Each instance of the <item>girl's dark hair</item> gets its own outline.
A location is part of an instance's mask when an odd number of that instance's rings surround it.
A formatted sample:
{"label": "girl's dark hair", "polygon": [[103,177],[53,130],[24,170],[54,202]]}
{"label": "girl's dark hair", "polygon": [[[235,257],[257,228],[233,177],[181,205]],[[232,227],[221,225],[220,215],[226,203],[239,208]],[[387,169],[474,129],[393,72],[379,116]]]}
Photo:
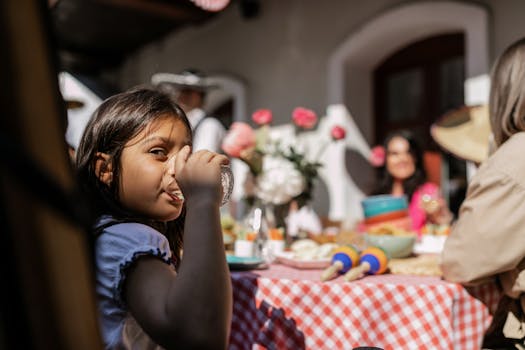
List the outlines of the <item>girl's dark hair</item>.
{"label": "girl's dark hair", "polygon": [[[403,182],[403,190],[409,202],[415,190],[427,181],[427,175],[424,167],[422,150],[415,136],[409,130],[398,130],[389,134],[385,139],[383,145],[385,152],[385,157],[388,157],[388,145],[393,138],[400,137],[408,141],[409,145],[409,151],[414,160],[415,166],[415,170],[414,174]],[[376,188],[372,191],[372,195],[387,194],[391,194],[394,179],[390,173],[386,170],[386,158],[383,166],[379,168],[379,180]]]}
{"label": "girl's dark hair", "polygon": [[[146,224],[160,231],[166,236],[175,255],[177,265],[180,260],[185,214],[185,208],[177,219],[167,223],[150,220],[129,212],[120,204],[119,195],[122,151],[127,142],[136,136],[152,122],[167,117],[172,117],[182,121],[187,130],[188,141],[191,145],[191,127],[182,109],[165,94],[155,90],[138,87],[113,96],[105,100],[94,113],[85,130],[76,155],[76,163],[77,173],[81,188],[89,200],[93,211],[97,217],[104,214],[111,215],[114,219],[111,224],[123,222],[138,222]],[[113,180],[109,186],[100,181],[96,174],[95,167],[95,161],[98,151],[110,156],[113,176]]]}

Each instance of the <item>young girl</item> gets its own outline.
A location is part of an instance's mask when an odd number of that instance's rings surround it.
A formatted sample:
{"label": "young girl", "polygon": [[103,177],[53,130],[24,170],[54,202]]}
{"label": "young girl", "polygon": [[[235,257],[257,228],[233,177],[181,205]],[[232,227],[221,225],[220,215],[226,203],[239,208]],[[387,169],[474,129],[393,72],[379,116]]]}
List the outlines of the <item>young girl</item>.
{"label": "young girl", "polygon": [[[440,193],[440,189],[436,184],[428,182],[426,172],[424,168],[422,151],[413,135],[408,131],[404,130],[400,130],[392,133],[385,139],[384,144],[385,154],[385,165],[381,168],[380,181],[373,194],[389,194],[398,196],[406,195],[409,202],[409,213],[412,223],[412,229],[419,232],[426,223],[435,224],[448,224],[452,219],[452,215]],[[432,201],[432,203],[425,203]]]}
{"label": "young girl", "polygon": [[468,285],[496,280],[502,287],[504,293],[495,312],[492,324],[486,334],[484,347],[503,349],[523,349],[525,345],[525,207],[525,159],[522,154],[525,144],[525,38],[511,45],[498,59],[492,71],[489,107],[493,134],[497,149],[479,168],[469,184],[466,198],[460,209],[458,220],[446,242],[442,256],[442,270],[446,279]]}
{"label": "young girl", "polygon": [[[77,170],[82,185],[99,217],[96,227],[96,289],[99,302],[102,335],[106,348],[131,349],[182,348],[223,348],[227,347],[232,303],[230,279],[225,256],[219,217],[219,207],[221,198],[220,165],[229,163],[227,157],[207,151],[201,151],[191,154],[191,128],[182,110],[165,95],[154,90],[134,89],[107,99],[97,110],[87,127],[77,153]],[[184,253],[181,259],[182,242],[184,242]]]}

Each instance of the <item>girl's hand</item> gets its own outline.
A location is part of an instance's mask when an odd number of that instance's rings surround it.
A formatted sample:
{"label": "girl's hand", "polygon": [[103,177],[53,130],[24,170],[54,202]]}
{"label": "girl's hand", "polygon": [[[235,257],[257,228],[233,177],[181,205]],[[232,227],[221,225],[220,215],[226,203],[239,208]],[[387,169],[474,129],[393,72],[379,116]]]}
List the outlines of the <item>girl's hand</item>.
{"label": "girl's hand", "polygon": [[441,196],[437,198],[433,198],[429,200],[424,198],[423,199],[423,207],[427,215],[427,220],[431,223],[444,225],[445,224],[450,224],[453,218],[453,214],[450,211],[445,201]]}
{"label": "girl's hand", "polygon": [[174,166],[175,178],[185,197],[186,202],[191,205],[192,202],[205,200],[206,201],[211,201],[215,203],[220,203],[222,195],[222,190],[220,178],[220,166],[229,164],[229,160],[226,156],[205,150],[201,150],[191,155],[191,150],[189,146],[185,146],[179,152],[176,157]]}

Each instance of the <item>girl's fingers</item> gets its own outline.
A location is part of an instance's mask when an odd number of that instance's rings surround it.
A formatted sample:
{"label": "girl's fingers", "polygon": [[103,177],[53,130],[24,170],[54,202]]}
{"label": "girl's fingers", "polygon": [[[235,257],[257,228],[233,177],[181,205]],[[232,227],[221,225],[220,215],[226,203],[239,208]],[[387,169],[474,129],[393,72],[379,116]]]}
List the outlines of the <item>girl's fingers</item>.
{"label": "girl's fingers", "polygon": [[192,160],[205,163],[217,163],[221,165],[228,165],[230,162],[229,158],[224,155],[205,150],[201,150],[191,155]]}
{"label": "girl's fingers", "polygon": [[191,151],[191,150],[190,146],[186,145],[179,151],[176,157],[175,162],[175,174],[177,174],[181,172],[185,165],[190,155]]}

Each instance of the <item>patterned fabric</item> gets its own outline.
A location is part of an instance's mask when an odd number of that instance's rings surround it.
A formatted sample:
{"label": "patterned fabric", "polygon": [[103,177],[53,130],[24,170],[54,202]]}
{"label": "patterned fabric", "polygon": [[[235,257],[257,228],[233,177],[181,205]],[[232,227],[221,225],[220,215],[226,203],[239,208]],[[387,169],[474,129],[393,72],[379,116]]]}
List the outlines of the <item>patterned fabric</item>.
{"label": "patterned fabric", "polygon": [[491,318],[489,311],[494,305],[485,305],[482,301],[493,303],[498,300],[497,288],[482,288],[469,291],[473,294],[480,293],[480,301],[460,285],[446,282],[436,277],[389,275],[369,276],[353,282],[345,282],[340,278],[324,283],[320,281],[321,270],[299,270],[282,265],[273,265],[267,270],[232,273],[234,297],[233,315],[229,349],[349,349],[360,346],[374,346],[386,349],[480,349],[484,332],[490,324]]}

